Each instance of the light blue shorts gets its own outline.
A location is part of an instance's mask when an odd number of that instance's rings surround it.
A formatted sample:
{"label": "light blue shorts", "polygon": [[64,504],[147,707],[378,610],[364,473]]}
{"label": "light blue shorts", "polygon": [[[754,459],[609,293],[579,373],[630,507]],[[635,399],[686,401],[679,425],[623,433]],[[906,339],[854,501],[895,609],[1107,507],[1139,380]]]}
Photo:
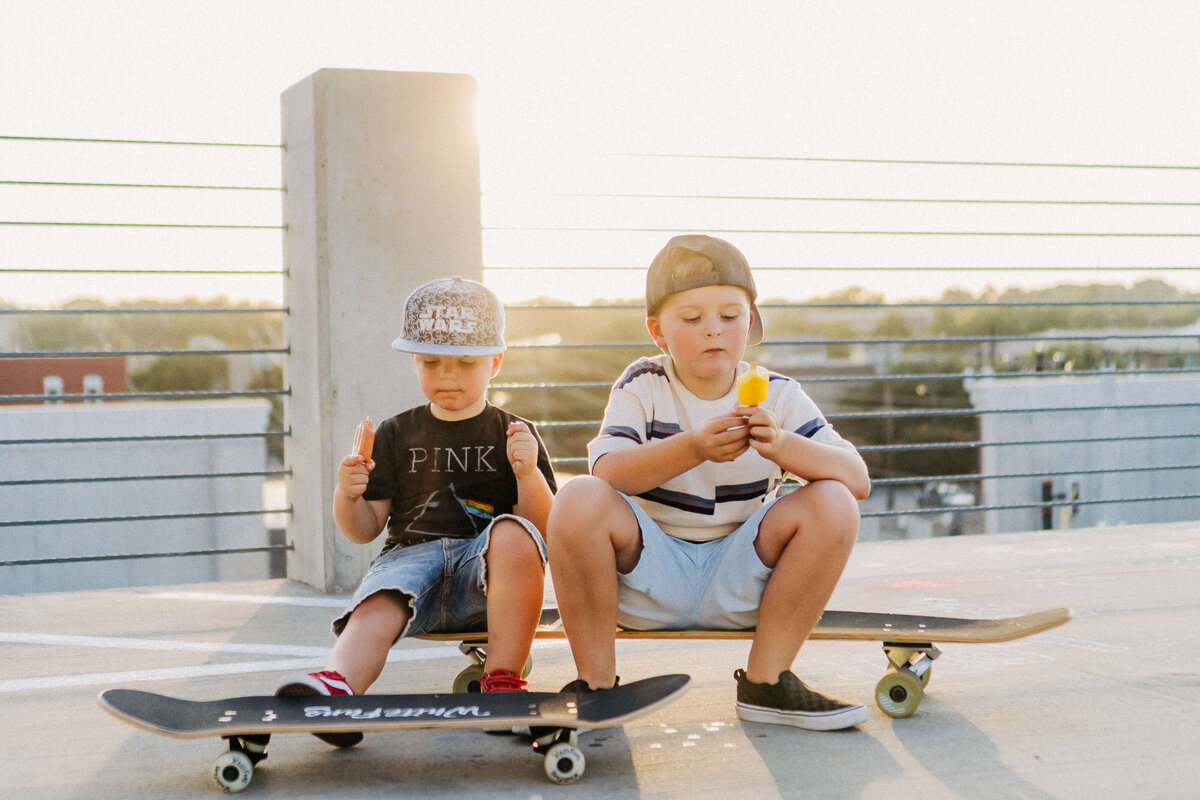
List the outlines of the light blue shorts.
{"label": "light blue shorts", "polygon": [[332,624],[334,635],[340,635],[354,609],[371,595],[385,590],[407,595],[412,613],[401,637],[441,631],[456,632],[486,629],[486,609],[487,584],[485,555],[489,546],[492,527],[502,520],[512,520],[522,525],[538,545],[543,567],[546,563],[546,545],[539,531],[530,521],[514,515],[501,515],[492,520],[486,529],[473,539],[437,539],[410,546],[393,548],[380,554],[372,563],[346,609]]}
{"label": "light blue shorts", "polygon": [[691,542],[667,535],[632,498],[622,495],[632,508],[640,526],[643,547],[638,563],[629,574],[618,574],[619,586],[618,624],[623,628],[639,630],[672,629],[748,629],[756,626],[763,592],[772,570],[761,562],[754,548],[760,523],[774,500],[767,503],[730,534],[720,539],[703,542]]}

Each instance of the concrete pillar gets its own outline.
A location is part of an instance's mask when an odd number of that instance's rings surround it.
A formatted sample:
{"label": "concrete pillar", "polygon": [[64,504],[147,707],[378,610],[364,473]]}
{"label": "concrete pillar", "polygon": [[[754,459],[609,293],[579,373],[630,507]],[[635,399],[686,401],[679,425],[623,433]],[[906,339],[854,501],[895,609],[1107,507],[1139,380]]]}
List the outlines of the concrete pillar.
{"label": "concrete pillar", "polygon": [[424,401],[414,381],[410,357],[390,349],[390,342],[400,333],[404,299],[416,286],[432,278],[453,275],[480,279],[482,271],[478,154],[474,112],[476,84],[470,76],[332,69],[318,71],[282,93],[284,220],[285,299],[290,311],[285,328],[291,351],[285,366],[285,383],[290,389],[285,416],[293,434],[286,442],[289,499],[294,509],[287,536],[295,547],[288,560],[288,576],[324,591],[348,591],[358,583],[384,536],[370,546],[352,544],[337,531],[331,509],[337,462],[350,451],[355,425],[368,414],[378,421]]}

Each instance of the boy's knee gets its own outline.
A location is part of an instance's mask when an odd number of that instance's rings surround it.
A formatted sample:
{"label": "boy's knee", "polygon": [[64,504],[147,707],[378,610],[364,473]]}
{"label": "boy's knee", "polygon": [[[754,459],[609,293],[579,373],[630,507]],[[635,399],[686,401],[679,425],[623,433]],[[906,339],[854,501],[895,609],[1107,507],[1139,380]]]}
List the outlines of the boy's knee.
{"label": "boy's knee", "polygon": [[842,482],[831,480],[822,480],[811,484],[821,506],[831,515],[849,517],[856,521],[859,516],[859,509],[858,502],[848,488]]}
{"label": "boy's knee", "polygon": [[787,524],[794,525],[797,532],[803,531],[803,536],[810,546],[822,541],[832,544],[842,543],[853,544],[857,537],[859,518],[858,503],[848,488],[838,481],[822,480],[812,482],[781,500],[780,511],[786,515]]}
{"label": "boy's knee", "polygon": [[619,495],[607,482],[590,475],[582,475],[567,481],[559,490],[555,497],[551,514],[560,518],[578,516],[593,519],[596,514],[611,506],[614,499],[619,499]]}
{"label": "boy's knee", "polygon": [[572,479],[561,488],[555,498],[550,517],[547,545],[552,561],[556,558],[567,557],[575,545],[588,546],[602,540],[613,542],[614,546],[638,535],[637,520],[627,501],[608,483],[593,476],[582,476]]}
{"label": "boy's knee", "polygon": [[489,533],[489,540],[485,558],[490,560],[494,555],[514,557],[528,557],[537,558],[540,562],[540,553],[537,544],[528,530],[518,522],[506,518],[494,523]]}
{"label": "boy's knee", "polygon": [[826,480],[812,483],[807,487],[813,490],[813,498],[812,508],[818,519],[819,528],[840,539],[848,534],[851,541],[857,537],[860,515],[858,503],[848,488],[838,481]]}

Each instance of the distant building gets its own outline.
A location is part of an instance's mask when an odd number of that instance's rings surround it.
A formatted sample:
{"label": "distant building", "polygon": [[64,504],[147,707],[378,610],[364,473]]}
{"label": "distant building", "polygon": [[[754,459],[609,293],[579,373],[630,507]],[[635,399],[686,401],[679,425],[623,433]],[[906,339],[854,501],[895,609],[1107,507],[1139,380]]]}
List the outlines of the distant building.
{"label": "distant building", "polygon": [[[1132,329],[1118,328],[1088,329],[1054,329],[1042,331],[1034,335],[1046,337],[1043,341],[1029,340],[1001,342],[994,345],[995,358],[1007,363],[1021,358],[1036,350],[1049,353],[1074,340],[1094,344],[1102,348],[1105,353],[1126,355],[1135,365],[1145,368],[1166,368],[1174,358],[1183,366],[1194,367],[1200,364],[1200,321],[1187,326],[1176,328],[1152,328]],[[1047,365],[1045,369],[1061,369],[1063,365]]]}
{"label": "distant building", "polygon": [[981,473],[991,477],[982,481],[986,533],[1194,520],[1200,488],[1200,417],[1194,404],[1200,396],[1200,379],[1193,375],[1173,376],[1126,375],[1112,370],[1100,376],[1073,376],[1069,373],[1041,378],[1008,378],[985,375],[964,380],[973,405],[979,412],[981,439]]}
{"label": "distant building", "polygon": [[2,401],[8,403],[32,403],[55,402],[45,395],[95,395],[127,392],[126,359],[122,356],[91,356],[72,358],[36,358],[6,357],[0,358],[0,396],[29,396],[29,400],[14,400]]}

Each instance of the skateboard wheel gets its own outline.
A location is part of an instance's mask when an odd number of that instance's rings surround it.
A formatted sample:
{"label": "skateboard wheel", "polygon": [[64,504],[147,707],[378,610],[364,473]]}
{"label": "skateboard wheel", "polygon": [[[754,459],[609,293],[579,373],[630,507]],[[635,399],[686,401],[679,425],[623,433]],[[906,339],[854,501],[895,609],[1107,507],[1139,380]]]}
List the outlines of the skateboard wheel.
{"label": "skateboard wheel", "polygon": [[920,681],[922,689],[925,689],[928,685],[931,679],[932,675],[932,667],[931,665],[920,675]]}
{"label": "skateboard wheel", "polygon": [[226,793],[239,793],[249,785],[253,776],[254,768],[250,758],[245,753],[235,750],[231,750],[221,755],[215,762],[213,775],[215,780]]}
{"label": "skateboard wheel", "polygon": [[576,746],[567,742],[560,742],[551,746],[546,752],[544,763],[545,771],[550,780],[557,784],[564,785],[575,783],[582,777],[585,769],[585,759],[581,750]]}
{"label": "skateboard wheel", "polygon": [[460,672],[456,677],[453,684],[453,691],[456,693],[477,693],[481,691],[480,682],[484,671],[482,664],[473,664]]}
{"label": "skateboard wheel", "polygon": [[878,682],[875,694],[877,705],[884,713],[893,718],[905,718],[911,716],[917,709],[922,699],[921,681],[906,671],[891,671]]}

